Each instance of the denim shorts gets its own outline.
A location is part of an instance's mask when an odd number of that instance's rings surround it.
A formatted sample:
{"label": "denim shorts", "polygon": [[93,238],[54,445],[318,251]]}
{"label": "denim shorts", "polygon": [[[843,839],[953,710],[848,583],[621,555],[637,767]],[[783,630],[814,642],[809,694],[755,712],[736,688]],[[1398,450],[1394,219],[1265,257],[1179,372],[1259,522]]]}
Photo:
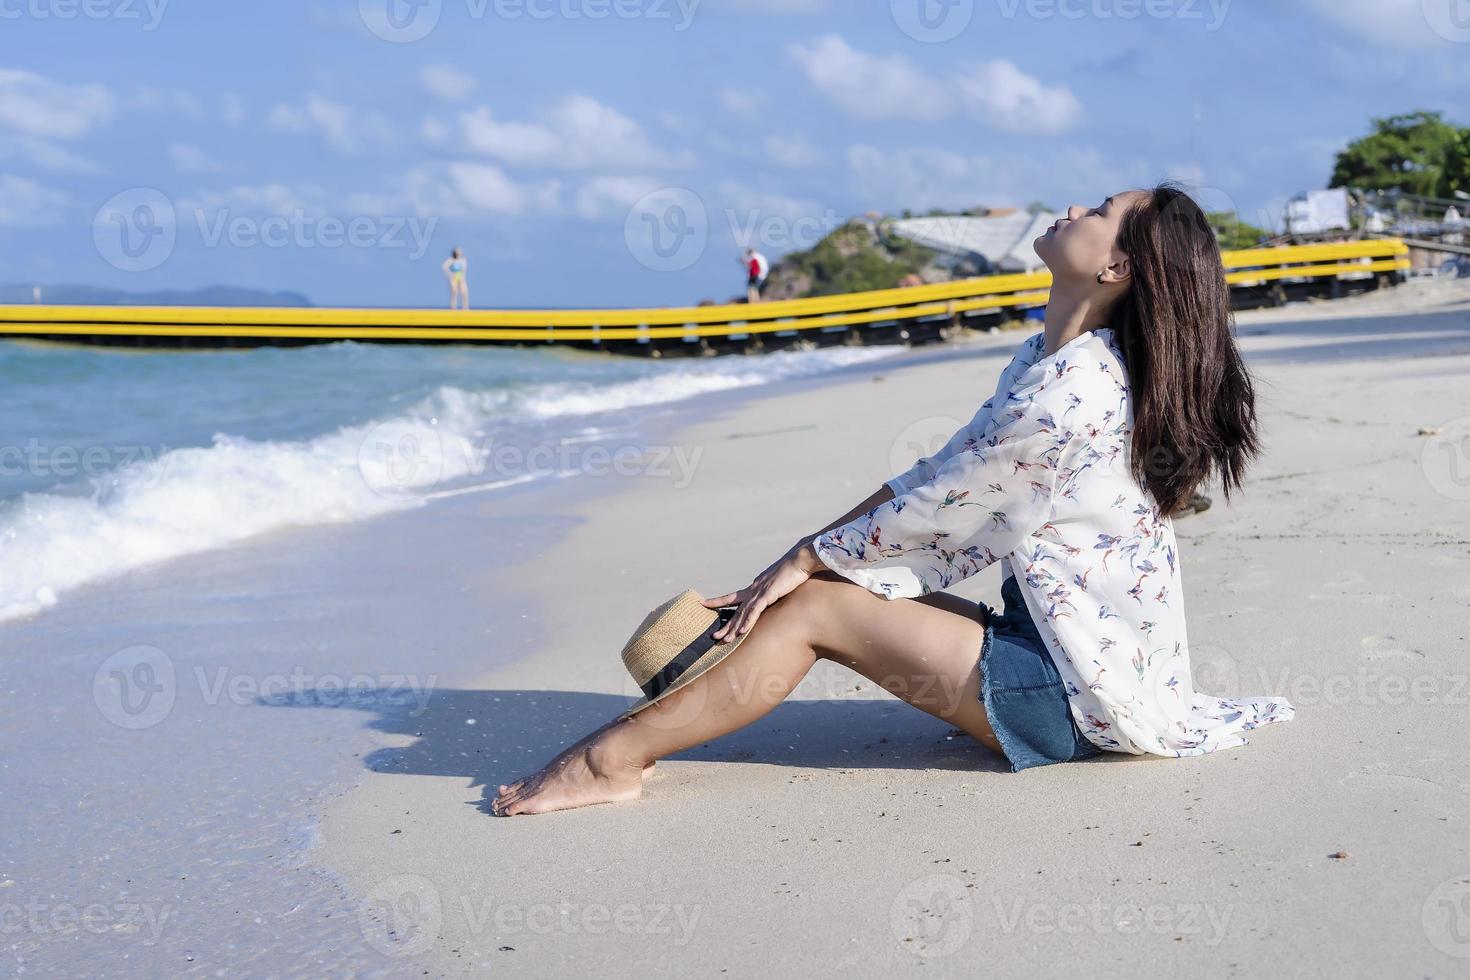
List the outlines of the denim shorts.
{"label": "denim shorts", "polygon": [[1079,760],[1102,753],[1079,730],[1072,719],[1065,686],[1032,619],[1016,577],[1005,578],[1000,592],[1005,611],[999,612],[982,602],[987,621],[980,659],[981,696],[990,723],[1015,773],[1034,766]]}

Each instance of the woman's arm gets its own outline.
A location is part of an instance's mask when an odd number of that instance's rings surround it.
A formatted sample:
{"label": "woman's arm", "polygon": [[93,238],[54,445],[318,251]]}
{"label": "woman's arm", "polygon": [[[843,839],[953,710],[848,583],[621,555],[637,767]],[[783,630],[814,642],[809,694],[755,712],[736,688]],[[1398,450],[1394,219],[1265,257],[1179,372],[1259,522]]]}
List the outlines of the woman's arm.
{"label": "woman's arm", "polygon": [[892,487],[885,483],[866,499],[842,516],[818,530],[799,539],[793,550],[798,550],[825,532],[844,525],[895,497]]}
{"label": "woman's arm", "polygon": [[928,481],[812,540],[812,550],[827,568],[888,599],[917,596],[946,589],[1011,553],[1051,516],[1055,497],[1070,493],[1077,474],[1097,461],[1086,455],[1094,433],[1117,423],[1116,401],[1107,381],[1078,364],[1031,387],[1026,395],[1017,399],[971,447],[948,458]]}

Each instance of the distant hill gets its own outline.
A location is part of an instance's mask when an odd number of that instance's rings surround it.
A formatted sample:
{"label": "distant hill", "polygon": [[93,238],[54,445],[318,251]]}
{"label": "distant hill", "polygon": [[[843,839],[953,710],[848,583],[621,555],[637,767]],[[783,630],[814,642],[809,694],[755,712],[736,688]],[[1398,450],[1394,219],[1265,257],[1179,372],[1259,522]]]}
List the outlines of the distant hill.
{"label": "distant hill", "polygon": [[[77,284],[41,285],[41,303],[51,305],[104,305],[309,307],[313,305],[305,295],[292,292],[276,292],[241,287],[215,286],[186,291],[131,292]],[[33,300],[33,286],[28,284],[0,284],[0,304],[31,304]]]}
{"label": "distant hill", "polygon": [[897,236],[891,230],[893,219],[872,215],[850,220],[830,233],[810,249],[787,254],[774,263],[763,294],[765,300],[783,300],[939,282],[982,274],[986,269],[979,263],[956,260]]}

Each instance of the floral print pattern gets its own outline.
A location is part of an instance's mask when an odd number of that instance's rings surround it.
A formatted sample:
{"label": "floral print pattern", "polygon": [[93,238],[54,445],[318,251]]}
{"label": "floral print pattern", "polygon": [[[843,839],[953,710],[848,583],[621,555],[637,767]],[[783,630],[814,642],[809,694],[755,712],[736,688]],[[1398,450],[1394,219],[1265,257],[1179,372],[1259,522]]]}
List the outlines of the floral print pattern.
{"label": "floral print pattern", "polygon": [[1124,360],[1112,327],[1086,331],[1045,357],[1043,332],[1026,340],[1000,376],[995,393],[941,449],[888,481],[895,498],[815,539],[815,552],[830,569],[890,600],[944,590],[998,561],[1004,578],[1015,576],[1066,688],[1074,720],[1091,743],[1110,751],[1178,757],[1203,754],[1248,743],[1244,732],[1294,716],[1291,702],[1278,696],[1220,697],[1197,691],[1192,684],[1180,562],[1173,526],[1129,470],[1132,412]]}

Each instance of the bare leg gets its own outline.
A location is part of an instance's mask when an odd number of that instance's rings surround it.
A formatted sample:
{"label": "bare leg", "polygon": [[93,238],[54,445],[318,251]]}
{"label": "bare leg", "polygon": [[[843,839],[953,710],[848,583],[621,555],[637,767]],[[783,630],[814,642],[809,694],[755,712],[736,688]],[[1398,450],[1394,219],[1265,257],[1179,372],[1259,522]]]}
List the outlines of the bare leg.
{"label": "bare leg", "polygon": [[765,611],[737,650],[721,664],[675,694],[624,721],[611,721],[563,752],[537,774],[502,787],[491,809],[499,815],[542,812],[640,797],[645,767],[659,759],[730,733],[763,717],[790,693],[820,657],[849,666],[907,702],[968,732],[994,751],[1001,752],[980,700],[977,665],[984,633],[974,604],[954,596],[931,596],[921,600],[886,600],[827,571],[812,578]]}

